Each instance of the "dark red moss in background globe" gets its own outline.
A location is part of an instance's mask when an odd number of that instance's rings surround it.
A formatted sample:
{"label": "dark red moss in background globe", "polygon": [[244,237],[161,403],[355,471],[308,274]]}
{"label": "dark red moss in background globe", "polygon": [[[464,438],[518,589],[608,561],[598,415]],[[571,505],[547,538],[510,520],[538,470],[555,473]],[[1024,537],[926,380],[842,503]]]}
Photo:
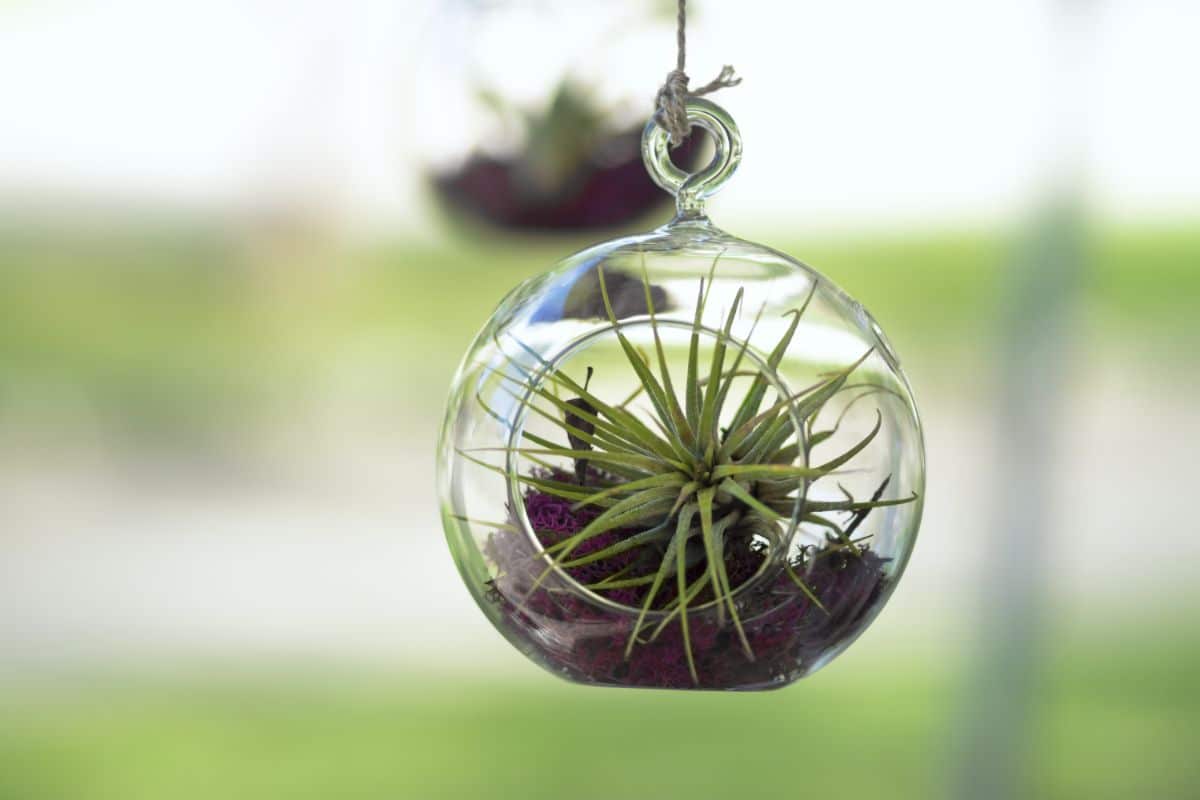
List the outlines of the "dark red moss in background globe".
{"label": "dark red moss in background globe", "polygon": [[[443,205],[474,220],[510,231],[586,232],[620,227],[634,222],[671,202],[670,196],[652,182],[643,165],[640,149],[642,129],[638,128],[598,138],[571,169],[549,181],[535,179],[523,153],[505,160],[476,153],[457,171],[433,175],[430,182]],[[691,137],[672,154],[678,163],[694,170],[700,149],[698,137]]]}
{"label": "dark red moss in background globe", "polygon": [[[694,683],[687,664],[682,629],[677,619],[666,626],[655,640],[635,644],[627,660],[624,653],[634,622],[633,616],[607,610],[572,593],[533,587],[544,566],[526,535],[517,528],[494,533],[485,551],[501,568],[501,575],[493,582],[488,596],[499,606],[511,633],[534,642],[553,668],[578,681],[612,685],[667,688],[765,688],[779,685],[861,631],[885,586],[885,560],[868,549],[849,551],[834,541],[808,551],[800,576],[824,608],[818,607],[784,571],[739,593],[739,615],[755,658],[751,661],[743,651],[731,624],[719,627],[712,614],[689,614],[689,633],[699,681]],[[598,512],[592,509],[571,510],[571,502],[529,489],[523,497],[524,509],[544,548],[580,531]],[[757,573],[765,556],[748,543],[730,549],[725,561],[732,586],[737,587]],[[591,583],[630,566],[633,554],[627,553],[566,570],[579,583]],[[645,588],[607,590],[600,594],[625,606],[640,607]],[[576,553],[594,552],[638,531],[619,529],[580,546]],[[665,588],[659,607],[674,597],[674,586]],[[651,567],[630,569],[625,575],[650,574]],[[689,571],[688,581],[696,579],[702,566]]]}

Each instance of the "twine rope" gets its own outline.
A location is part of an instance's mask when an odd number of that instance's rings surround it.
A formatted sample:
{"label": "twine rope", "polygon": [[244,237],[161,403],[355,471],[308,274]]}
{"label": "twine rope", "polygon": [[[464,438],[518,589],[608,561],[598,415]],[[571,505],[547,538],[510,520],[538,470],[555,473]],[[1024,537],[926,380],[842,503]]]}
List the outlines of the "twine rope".
{"label": "twine rope", "polygon": [[669,72],[664,83],[657,93],[655,100],[654,121],[668,133],[671,146],[679,146],[687,138],[690,128],[687,116],[686,104],[688,99],[701,96],[740,84],[742,79],[736,76],[732,66],[726,64],[715,79],[695,90],[688,90],[689,78],[686,73],[686,0],[678,0],[677,27],[677,56],[675,69]]}

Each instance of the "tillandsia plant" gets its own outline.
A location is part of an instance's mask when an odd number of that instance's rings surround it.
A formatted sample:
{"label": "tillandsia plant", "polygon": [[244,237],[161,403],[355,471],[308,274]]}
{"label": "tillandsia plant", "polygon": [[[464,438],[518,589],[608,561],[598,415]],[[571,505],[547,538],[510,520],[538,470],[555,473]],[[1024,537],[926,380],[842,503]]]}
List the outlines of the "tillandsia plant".
{"label": "tillandsia plant", "polygon": [[[890,476],[861,498],[840,487],[839,499],[813,499],[814,484],[833,480],[878,437],[883,419],[877,410],[873,429],[831,458],[812,464],[813,449],[834,438],[851,404],[888,388],[851,380],[872,350],[797,392],[784,392],[772,376],[789,349],[816,289],[815,283],[765,360],[748,356],[749,336],[739,341],[731,334],[745,295],[739,288],[717,332],[701,326],[717,261],[699,283],[694,315],[688,332],[685,370],[670,368],[651,285],[643,266],[642,281],[654,353],[644,353],[625,334],[632,322],[615,314],[602,264],[596,268],[605,314],[635,381],[632,394],[616,401],[591,390],[592,366],[581,379],[537,356],[540,368],[530,371],[509,359],[518,377],[506,377],[509,397],[549,424],[556,437],[523,431],[522,442],[504,451],[529,465],[518,475],[519,499],[535,542],[512,507],[507,521],[496,523],[485,551],[500,571],[489,593],[518,634],[554,644],[556,623],[594,622],[598,634],[564,646],[555,664],[573,678],[606,683],[672,687],[780,684],[804,661],[814,659],[857,631],[883,589],[886,560],[874,553],[859,528],[874,509],[913,502],[917,495],[886,498]],[[580,596],[587,593],[629,610],[615,623]],[[822,543],[792,548],[794,528],[800,524],[823,532]],[[861,389],[831,422],[823,412],[832,398]],[[508,472],[465,450],[461,456],[507,477]],[[701,338],[712,338],[711,353],[702,351]]]}

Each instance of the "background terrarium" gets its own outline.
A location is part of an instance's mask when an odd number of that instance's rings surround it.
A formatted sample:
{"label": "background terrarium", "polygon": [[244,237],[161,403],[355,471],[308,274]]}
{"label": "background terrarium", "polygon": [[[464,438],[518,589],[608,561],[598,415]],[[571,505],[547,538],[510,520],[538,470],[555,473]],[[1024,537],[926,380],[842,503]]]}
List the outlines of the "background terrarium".
{"label": "background terrarium", "polygon": [[[624,226],[669,203],[644,171],[639,149],[647,105],[644,70],[637,70],[672,37],[674,3],[625,1],[585,4],[532,0],[446,0],[431,26],[421,70],[421,113],[448,122],[431,127],[421,148],[427,182],[442,208],[454,218],[471,220],[504,230],[576,232]],[[673,156],[680,165],[696,167],[705,144],[698,138],[680,146]]]}
{"label": "background terrarium", "polygon": [[821,667],[853,641],[878,613],[896,585],[914,544],[923,498],[924,448],[916,410],[896,356],[877,324],[862,307],[817,272],[779,253],[714,228],[703,213],[703,200],[729,176],[741,155],[737,130],[719,107],[698,99],[688,104],[717,140],[715,161],[690,178],[667,162],[665,132],[647,127],[646,162],[658,183],[678,190],[678,217],[662,229],[587,249],[510,293],[475,340],[455,380],[439,449],[443,520],[456,562],[470,590],[496,627],[529,657],[563,677],[584,683],[671,688],[756,689],[785,685]]}

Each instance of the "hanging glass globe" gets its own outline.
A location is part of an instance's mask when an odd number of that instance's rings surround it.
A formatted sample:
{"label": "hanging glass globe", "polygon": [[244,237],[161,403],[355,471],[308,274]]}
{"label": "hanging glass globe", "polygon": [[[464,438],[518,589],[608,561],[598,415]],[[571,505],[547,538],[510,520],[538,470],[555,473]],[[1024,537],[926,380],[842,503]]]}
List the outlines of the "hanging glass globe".
{"label": "hanging glass globe", "polygon": [[711,224],[703,202],[727,180],[741,157],[736,125],[718,105],[697,98],[688,103],[689,120],[712,135],[717,155],[703,170],[689,175],[670,162],[666,133],[652,122],[645,129],[642,155],[653,179],[676,196],[678,216],[656,231],[599,244],[513,289],[471,344],[454,381],[440,441],[439,479],[443,520],[450,547],[466,585],[495,627],[532,660],[566,679],[591,684],[689,689],[759,689],[783,686],[820,668],[845,649],[876,617],[895,588],[912,551],[922,511],[924,474],[922,431],[908,383],[883,332],[863,307],[815,270],[777,251],[736,238]]}

